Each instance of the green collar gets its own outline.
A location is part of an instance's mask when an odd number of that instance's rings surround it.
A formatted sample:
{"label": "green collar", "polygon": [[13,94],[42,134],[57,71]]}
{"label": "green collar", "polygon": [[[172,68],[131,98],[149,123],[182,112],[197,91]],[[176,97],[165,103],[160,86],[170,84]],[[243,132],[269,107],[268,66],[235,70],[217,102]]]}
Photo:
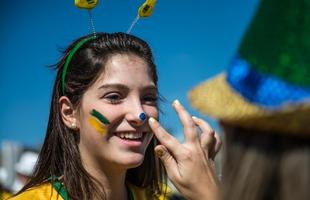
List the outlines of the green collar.
{"label": "green collar", "polygon": [[[57,177],[53,176],[52,175],[49,179],[49,182],[50,180],[52,184],[54,189],[56,190],[63,199],[64,200],[69,200],[68,194],[67,193],[63,185],[59,180]],[[127,195],[127,199],[130,200],[135,200],[134,197],[134,196],[131,190],[126,183]]]}
{"label": "green collar", "polygon": [[134,197],[134,196],[131,190],[126,183],[127,195],[127,199],[130,200],[135,200]]}
{"label": "green collar", "polygon": [[53,176],[52,175],[49,179],[51,182],[53,186],[53,187],[59,194],[63,199],[64,200],[69,200],[68,194],[67,193],[63,185],[59,180],[57,177]]}

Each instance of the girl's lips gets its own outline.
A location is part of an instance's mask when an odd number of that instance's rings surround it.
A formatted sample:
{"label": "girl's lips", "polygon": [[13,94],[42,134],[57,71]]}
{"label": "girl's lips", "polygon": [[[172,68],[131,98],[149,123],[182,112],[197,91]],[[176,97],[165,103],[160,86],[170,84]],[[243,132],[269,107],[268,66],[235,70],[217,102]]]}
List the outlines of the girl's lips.
{"label": "girl's lips", "polygon": [[128,140],[119,138],[122,144],[124,144],[129,147],[140,147],[142,145],[142,141],[140,140]]}

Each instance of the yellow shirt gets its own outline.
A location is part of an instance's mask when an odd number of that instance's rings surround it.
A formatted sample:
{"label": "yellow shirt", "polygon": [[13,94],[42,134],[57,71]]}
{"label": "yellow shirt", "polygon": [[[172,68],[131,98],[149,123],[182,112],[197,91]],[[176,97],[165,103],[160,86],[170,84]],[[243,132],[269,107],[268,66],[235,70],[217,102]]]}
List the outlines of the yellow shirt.
{"label": "yellow shirt", "polygon": [[5,192],[0,193],[0,200],[5,200],[9,198],[11,195],[12,197],[12,194],[8,192],[4,191]]}
{"label": "yellow shirt", "polygon": [[[146,189],[135,186],[131,184],[128,184],[128,186],[133,196],[133,199],[136,200],[149,200],[150,198],[147,193]],[[163,188],[166,188],[166,195],[160,195],[158,198],[158,200],[168,200],[169,198],[172,194],[172,190],[168,187],[167,186]]]}
{"label": "yellow shirt", "polygon": [[[45,183],[33,188],[31,188],[20,194],[14,197],[8,199],[11,200],[64,200],[64,199],[50,183]],[[135,200],[148,200],[151,198],[148,198],[147,194],[146,189],[142,188],[129,184],[128,187],[129,187],[131,192],[134,199]],[[158,199],[159,200],[168,200],[170,195],[172,194],[171,189],[167,188],[167,194],[165,195],[160,195]]]}
{"label": "yellow shirt", "polygon": [[20,194],[14,197],[8,199],[11,200],[64,200],[57,191],[53,188],[52,184],[48,183],[44,183],[36,187],[31,188]]}

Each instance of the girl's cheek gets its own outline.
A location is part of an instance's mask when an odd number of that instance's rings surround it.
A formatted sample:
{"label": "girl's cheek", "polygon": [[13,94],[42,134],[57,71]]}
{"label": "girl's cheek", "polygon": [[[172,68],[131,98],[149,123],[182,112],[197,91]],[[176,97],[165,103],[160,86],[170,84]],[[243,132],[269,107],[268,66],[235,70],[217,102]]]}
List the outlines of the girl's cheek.
{"label": "girl's cheek", "polygon": [[145,107],[144,110],[148,117],[152,117],[157,119],[159,114],[159,112],[158,108],[154,107]]}
{"label": "girl's cheek", "polygon": [[158,119],[158,113],[159,115],[158,110],[159,109],[155,108],[151,110],[150,109],[150,114],[148,116],[150,117],[154,117],[152,118]]}

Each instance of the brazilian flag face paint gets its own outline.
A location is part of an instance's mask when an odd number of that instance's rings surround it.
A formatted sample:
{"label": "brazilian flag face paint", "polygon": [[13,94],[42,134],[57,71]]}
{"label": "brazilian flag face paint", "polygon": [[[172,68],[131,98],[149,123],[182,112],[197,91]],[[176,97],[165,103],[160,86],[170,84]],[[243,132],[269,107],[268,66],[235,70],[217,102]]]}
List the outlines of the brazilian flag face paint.
{"label": "brazilian flag face paint", "polygon": [[91,115],[89,119],[89,123],[103,136],[107,134],[107,127],[110,123],[107,118],[102,115],[101,113],[94,109],[90,112]]}

